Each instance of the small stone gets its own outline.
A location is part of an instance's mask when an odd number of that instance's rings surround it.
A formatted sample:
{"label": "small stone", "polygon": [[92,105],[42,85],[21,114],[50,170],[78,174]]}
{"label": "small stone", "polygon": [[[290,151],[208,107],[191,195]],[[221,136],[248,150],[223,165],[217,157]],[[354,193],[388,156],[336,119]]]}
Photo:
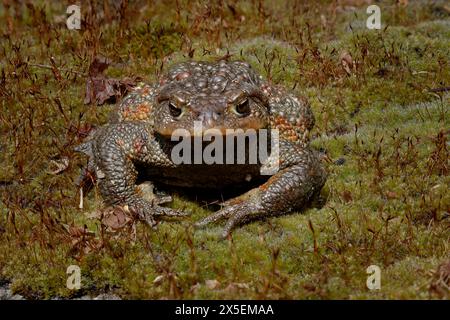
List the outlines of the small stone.
{"label": "small stone", "polygon": [[11,290],[8,289],[8,286],[2,286],[4,287],[0,287],[0,300],[7,300],[11,298],[12,294]]}
{"label": "small stone", "polygon": [[386,193],[386,197],[389,199],[397,199],[399,197],[397,193],[393,191],[387,191]]}
{"label": "small stone", "polygon": [[101,294],[94,298],[94,300],[123,300],[120,297],[114,294],[108,293],[104,293],[106,294]]}
{"label": "small stone", "polygon": [[205,283],[206,287],[211,290],[212,290],[216,289],[220,287],[220,282],[218,280],[214,279],[206,280]]}
{"label": "small stone", "polygon": [[334,164],[339,166],[345,164],[346,160],[347,159],[340,157],[342,158],[338,158],[334,163]]}
{"label": "small stone", "polygon": [[199,290],[201,288],[201,284],[197,282],[196,284],[190,287],[189,291],[194,294],[196,294]]}
{"label": "small stone", "polygon": [[161,284],[165,277],[163,276],[165,275],[161,275],[157,276],[153,281],[153,284],[157,286]]}
{"label": "small stone", "polygon": [[79,298],[75,298],[74,300],[92,300],[92,297],[88,295],[85,295]]}

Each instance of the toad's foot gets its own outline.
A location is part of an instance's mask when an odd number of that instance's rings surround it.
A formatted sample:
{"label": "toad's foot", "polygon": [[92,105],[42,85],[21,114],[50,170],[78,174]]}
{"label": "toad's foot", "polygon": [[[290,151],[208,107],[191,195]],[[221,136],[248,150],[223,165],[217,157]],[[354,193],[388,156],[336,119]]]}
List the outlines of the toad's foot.
{"label": "toad's foot", "polygon": [[200,221],[195,224],[196,227],[203,227],[211,223],[217,222],[217,221],[228,218],[228,220],[222,232],[221,237],[224,239],[228,237],[233,229],[237,226],[244,223],[249,220],[252,220],[252,217],[256,219],[256,217],[265,215],[264,209],[255,204],[251,202],[242,202],[242,203],[233,205],[229,205],[209,216]]}
{"label": "toad's foot", "polygon": [[170,217],[184,217],[190,214],[187,212],[176,210],[169,208],[160,206],[151,202],[147,201],[142,198],[137,198],[129,202],[128,206],[131,212],[137,215],[138,219],[141,220],[150,226],[155,227],[158,223],[155,219],[155,217],[163,217],[161,216]]}

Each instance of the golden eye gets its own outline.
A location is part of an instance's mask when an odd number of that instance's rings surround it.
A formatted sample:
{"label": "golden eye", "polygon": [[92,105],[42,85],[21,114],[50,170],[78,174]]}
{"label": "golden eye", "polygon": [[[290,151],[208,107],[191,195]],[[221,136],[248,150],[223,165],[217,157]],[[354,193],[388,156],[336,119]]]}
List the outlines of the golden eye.
{"label": "golden eye", "polygon": [[246,99],[240,103],[236,105],[234,109],[236,113],[237,114],[241,116],[245,116],[250,114],[250,104],[248,99]]}
{"label": "golden eye", "polygon": [[179,108],[173,104],[174,103],[169,102],[169,109],[171,116],[172,116],[176,118],[180,117],[180,116],[182,113],[182,109]]}

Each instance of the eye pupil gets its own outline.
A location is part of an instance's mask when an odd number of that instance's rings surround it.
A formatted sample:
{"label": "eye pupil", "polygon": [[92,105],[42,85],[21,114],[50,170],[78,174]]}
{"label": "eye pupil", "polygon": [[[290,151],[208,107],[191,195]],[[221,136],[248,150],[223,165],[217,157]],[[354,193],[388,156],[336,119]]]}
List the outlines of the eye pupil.
{"label": "eye pupil", "polygon": [[250,111],[249,102],[247,98],[246,100],[237,105],[236,108],[237,113],[242,114],[240,115],[245,115],[250,113]]}
{"label": "eye pupil", "polygon": [[176,107],[173,103],[169,103],[169,108],[170,114],[174,117],[179,117],[181,115],[182,111],[180,108]]}

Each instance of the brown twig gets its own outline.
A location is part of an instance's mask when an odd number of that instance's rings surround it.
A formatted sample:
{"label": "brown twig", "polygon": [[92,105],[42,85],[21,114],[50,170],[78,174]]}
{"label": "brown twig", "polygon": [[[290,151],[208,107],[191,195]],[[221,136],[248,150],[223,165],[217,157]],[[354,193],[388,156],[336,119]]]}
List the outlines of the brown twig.
{"label": "brown twig", "polygon": [[435,88],[429,90],[432,92],[441,92],[450,91],[450,87],[438,87],[440,88]]}

